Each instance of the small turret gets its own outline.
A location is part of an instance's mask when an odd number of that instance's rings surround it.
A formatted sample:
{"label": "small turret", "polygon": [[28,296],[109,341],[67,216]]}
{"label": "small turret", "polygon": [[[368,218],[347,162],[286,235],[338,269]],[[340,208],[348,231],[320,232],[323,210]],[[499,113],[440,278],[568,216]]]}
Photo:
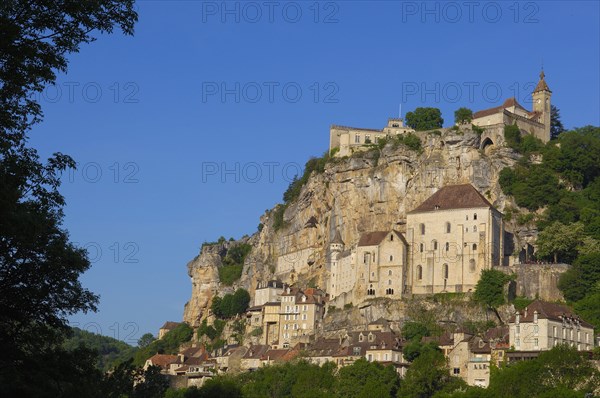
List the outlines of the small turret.
{"label": "small turret", "polygon": [[537,136],[544,142],[550,141],[551,115],[551,97],[552,93],[545,80],[545,74],[543,70],[540,73],[540,79],[535,88],[532,94],[533,104],[533,111],[538,113],[540,122],[544,124],[544,132],[543,136]]}
{"label": "small turret", "polygon": [[333,252],[337,251],[338,252],[342,252],[344,249],[344,245],[345,245],[341,237],[340,231],[336,229],[336,231],[333,239],[331,240],[330,245],[330,251]]}

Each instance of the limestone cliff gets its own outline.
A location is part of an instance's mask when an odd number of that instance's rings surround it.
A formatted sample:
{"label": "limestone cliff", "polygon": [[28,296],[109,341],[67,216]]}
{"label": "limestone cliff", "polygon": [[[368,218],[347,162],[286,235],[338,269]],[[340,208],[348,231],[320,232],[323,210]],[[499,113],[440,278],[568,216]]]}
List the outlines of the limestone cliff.
{"label": "limestone cliff", "polygon": [[[299,282],[324,287],[326,276],[326,251],[330,240],[338,228],[346,245],[355,245],[362,233],[393,228],[402,231],[406,213],[414,208],[442,186],[452,184],[471,183],[501,211],[508,205],[512,205],[502,192],[498,182],[500,170],[515,165],[519,155],[505,147],[487,147],[485,151],[480,149],[480,136],[466,128],[462,131],[445,129],[440,133],[420,133],[424,151],[419,152],[400,145],[387,144],[384,148],[357,153],[350,157],[331,160],[321,174],[314,173],[303,188],[298,199],[287,207],[284,214],[285,226],[276,231],[274,227],[275,208],[261,216],[262,230],[246,240],[254,247],[246,259],[241,278],[237,284],[253,292],[257,282],[275,277],[289,283]],[[207,315],[207,309],[214,294],[223,290],[218,282],[219,252],[223,247],[205,247],[199,256],[187,264],[193,287],[192,297],[185,307],[184,320],[194,325]],[[520,246],[537,235],[535,230],[522,231],[510,223],[507,228],[515,233],[515,245]]]}

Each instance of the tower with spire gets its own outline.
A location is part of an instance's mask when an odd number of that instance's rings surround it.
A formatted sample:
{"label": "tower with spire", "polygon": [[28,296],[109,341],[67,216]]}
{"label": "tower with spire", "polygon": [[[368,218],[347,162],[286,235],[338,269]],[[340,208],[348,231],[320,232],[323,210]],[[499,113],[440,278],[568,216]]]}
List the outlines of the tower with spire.
{"label": "tower with spire", "polygon": [[551,97],[552,93],[545,80],[545,75],[543,67],[539,75],[540,79],[532,93],[533,105],[533,111],[539,114],[539,120],[544,126],[544,137],[540,137],[544,142],[548,142],[550,139],[551,117]]}

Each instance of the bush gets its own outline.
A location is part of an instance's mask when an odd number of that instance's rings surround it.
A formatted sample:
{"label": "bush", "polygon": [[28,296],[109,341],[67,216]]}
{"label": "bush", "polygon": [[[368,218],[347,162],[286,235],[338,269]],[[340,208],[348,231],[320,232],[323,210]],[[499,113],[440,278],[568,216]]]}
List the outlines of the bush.
{"label": "bush", "polygon": [[175,354],[179,351],[179,346],[184,343],[190,341],[193,335],[193,329],[185,323],[182,323],[174,329],[165,334],[162,339],[156,340],[143,349],[139,349],[135,354],[133,363],[137,366],[143,366],[146,360],[157,353],[164,354]]}
{"label": "bush", "polygon": [[217,317],[226,319],[245,312],[247,310],[250,300],[250,294],[244,289],[240,288],[235,291],[235,294],[226,294],[221,298],[217,296],[214,297],[211,306],[212,311]]}

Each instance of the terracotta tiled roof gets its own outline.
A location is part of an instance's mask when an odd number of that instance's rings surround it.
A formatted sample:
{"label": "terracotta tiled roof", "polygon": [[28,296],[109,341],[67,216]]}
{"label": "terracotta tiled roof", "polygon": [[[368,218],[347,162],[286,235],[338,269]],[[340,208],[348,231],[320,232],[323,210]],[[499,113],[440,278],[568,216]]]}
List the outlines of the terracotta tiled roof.
{"label": "terracotta tiled roof", "polygon": [[375,231],[363,234],[360,238],[358,246],[368,246],[379,245],[385,238],[390,232],[392,232],[400,239],[406,244],[407,243],[403,235],[399,231],[391,230],[393,231]]}
{"label": "terracotta tiled roof", "polygon": [[509,108],[514,106],[523,110],[527,111],[523,106],[519,104],[517,100],[513,96],[505,101],[502,105],[475,112],[473,115],[473,119],[476,119],[495,114],[503,111],[504,109]]}
{"label": "terracotta tiled roof", "polygon": [[166,323],[162,325],[160,329],[172,330],[174,329],[182,323],[178,322],[167,321]]}
{"label": "terracotta tiled roof", "polygon": [[310,357],[314,357],[331,356],[335,355],[341,349],[340,340],[338,339],[330,339],[322,338],[317,340],[307,348],[307,352]]}
{"label": "terracotta tiled roof", "polygon": [[[519,311],[520,315],[520,322],[533,322],[534,318],[534,314],[537,310],[538,319],[548,319],[561,322],[565,319],[573,321],[579,321],[582,326],[593,328],[593,326],[580,318],[570,308],[565,305],[536,300],[526,307],[526,309]],[[509,322],[514,323],[517,316],[513,315]]]}
{"label": "terracotta tiled roof", "polygon": [[243,359],[259,359],[269,350],[269,346],[267,345],[255,345],[251,346],[243,357]]}
{"label": "terracotta tiled roof", "polygon": [[166,368],[169,364],[176,363],[178,359],[178,356],[174,355],[160,354],[155,354],[155,355],[149,358],[148,361],[150,361],[152,365],[159,366],[162,368]]}
{"label": "terracotta tiled roof", "polygon": [[285,355],[286,354],[288,353],[289,349],[269,349],[262,355],[261,360],[281,361]]}
{"label": "terracotta tiled roof", "polygon": [[452,185],[443,187],[427,199],[419,206],[408,214],[441,210],[474,208],[493,208],[492,204],[470,184],[464,184],[462,185]]}

